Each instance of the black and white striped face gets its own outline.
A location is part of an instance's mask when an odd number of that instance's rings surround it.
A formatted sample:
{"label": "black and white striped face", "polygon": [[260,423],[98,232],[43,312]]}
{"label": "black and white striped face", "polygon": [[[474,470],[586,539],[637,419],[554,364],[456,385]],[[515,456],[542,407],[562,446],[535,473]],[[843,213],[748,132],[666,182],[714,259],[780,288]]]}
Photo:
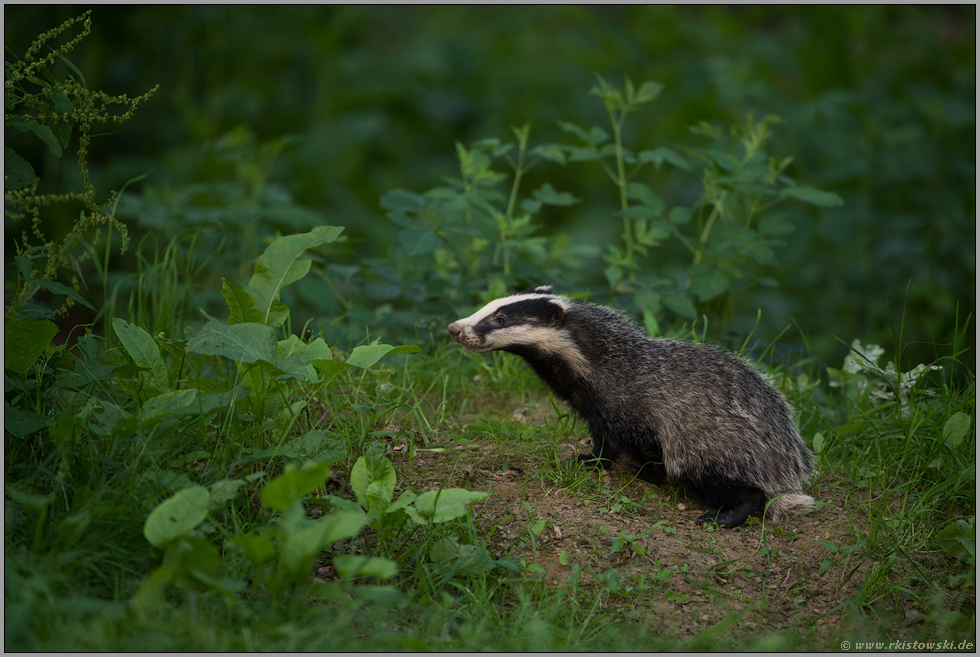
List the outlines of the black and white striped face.
{"label": "black and white striped face", "polygon": [[546,351],[553,351],[556,340],[563,342],[559,331],[564,315],[570,304],[565,298],[550,294],[550,288],[542,287],[492,301],[469,317],[455,321],[448,328],[451,337],[469,351],[484,352],[519,347],[531,347]]}

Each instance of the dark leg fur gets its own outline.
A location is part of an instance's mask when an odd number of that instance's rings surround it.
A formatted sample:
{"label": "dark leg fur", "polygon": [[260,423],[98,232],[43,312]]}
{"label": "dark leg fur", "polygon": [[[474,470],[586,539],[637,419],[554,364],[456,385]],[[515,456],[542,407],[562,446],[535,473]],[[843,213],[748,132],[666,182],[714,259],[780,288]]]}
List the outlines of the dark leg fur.
{"label": "dark leg fur", "polygon": [[629,457],[639,464],[637,475],[643,481],[656,485],[661,485],[666,480],[667,476],[666,469],[664,461],[663,452],[658,442],[651,440],[646,444],[642,450],[630,450]]}
{"label": "dark leg fur", "polygon": [[689,482],[689,489],[693,497],[711,508],[717,508],[715,512],[703,514],[695,520],[699,523],[714,522],[723,527],[730,528],[743,524],[749,516],[762,517],[765,509],[766,499],[765,494],[758,488],[744,485],[730,479],[721,478],[711,481]]}
{"label": "dark leg fur", "polygon": [[637,475],[640,479],[648,483],[660,486],[666,480],[666,470],[665,465],[661,462],[647,462],[639,468]]}
{"label": "dark leg fur", "polygon": [[[663,460],[662,450],[655,444],[644,452],[633,449],[625,449],[626,456],[636,463],[641,464],[636,475],[643,481],[656,485],[662,484],[666,479],[666,470]],[[591,453],[578,455],[578,459],[585,463],[593,465],[599,464],[605,469],[609,469],[614,459],[618,457],[621,452],[613,449],[606,441],[598,441],[593,437],[593,449]]]}

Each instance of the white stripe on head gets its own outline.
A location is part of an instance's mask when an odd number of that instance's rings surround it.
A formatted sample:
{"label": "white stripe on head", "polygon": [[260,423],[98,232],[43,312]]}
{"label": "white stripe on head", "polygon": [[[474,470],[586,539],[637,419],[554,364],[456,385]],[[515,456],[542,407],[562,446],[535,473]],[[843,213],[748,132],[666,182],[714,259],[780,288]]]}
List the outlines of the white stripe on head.
{"label": "white stripe on head", "polygon": [[542,294],[532,293],[530,294],[517,294],[505,297],[499,298],[490,302],[470,316],[456,321],[456,323],[468,326],[472,326],[487,317],[491,316],[502,307],[509,304],[527,300],[542,299],[547,299],[567,310],[570,306],[570,302],[566,298],[550,294]]}

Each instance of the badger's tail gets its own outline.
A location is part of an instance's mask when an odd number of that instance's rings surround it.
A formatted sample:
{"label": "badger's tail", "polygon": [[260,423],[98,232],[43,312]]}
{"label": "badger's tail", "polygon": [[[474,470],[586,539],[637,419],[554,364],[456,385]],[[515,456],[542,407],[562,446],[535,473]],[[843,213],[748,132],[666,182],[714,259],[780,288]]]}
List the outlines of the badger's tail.
{"label": "badger's tail", "polygon": [[769,502],[766,515],[769,520],[776,521],[782,520],[789,515],[806,512],[815,508],[815,502],[813,497],[798,493],[786,493],[775,497]]}

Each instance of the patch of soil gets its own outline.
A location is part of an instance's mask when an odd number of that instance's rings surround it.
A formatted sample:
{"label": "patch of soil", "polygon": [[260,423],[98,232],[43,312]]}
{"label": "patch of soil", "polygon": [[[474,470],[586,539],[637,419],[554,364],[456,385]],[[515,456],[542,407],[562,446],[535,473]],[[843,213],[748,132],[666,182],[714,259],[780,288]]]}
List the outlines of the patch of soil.
{"label": "patch of soil", "polygon": [[[541,456],[514,444],[479,440],[439,451],[396,451],[395,462],[400,481],[410,482],[419,492],[441,486],[491,492],[490,498],[473,506],[476,521],[493,555],[540,566],[548,583],[565,587],[575,565],[581,566],[581,585],[610,587],[609,605],[621,604],[625,613],[682,637],[696,634],[736,613],[746,612],[733,629],[749,636],[758,629],[814,628],[818,640],[837,630],[876,561],[859,548],[847,553],[867,528],[868,501],[830,474],[820,475],[809,491],[818,502],[818,510],[777,523],[747,524],[730,530],[694,523],[703,511],[677,487],[656,487],[636,479],[621,466],[587,472],[588,483],[560,473]],[[562,459],[568,460],[591,444],[579,427],[576,437],[562,443]],[[520,408],[511,420],[540,424],[548,406],[541,403],[532,413]],[[910,600],[903,601],[905,618],[924,618]],[[616,569],[619,583],[610,584],[609,570]],[[892,612],[900,622],[903,609]],[[570,487],[552,481],[574,481]],[[837,546],[836,555],[826,546]]]}

